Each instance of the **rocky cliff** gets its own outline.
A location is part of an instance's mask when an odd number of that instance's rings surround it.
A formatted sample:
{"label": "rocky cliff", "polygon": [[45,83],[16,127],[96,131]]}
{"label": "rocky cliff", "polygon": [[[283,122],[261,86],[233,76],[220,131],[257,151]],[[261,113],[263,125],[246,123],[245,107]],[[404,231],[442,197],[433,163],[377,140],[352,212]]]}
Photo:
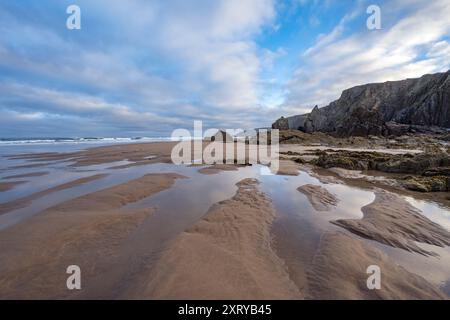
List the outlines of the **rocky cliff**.
{"label": "rocky cliff", "polygon": [[426,131],[431,130],[438,131],[442,128],[450,128],[450,70],[445,73],[426,75],[416,79],[361,85],[345,90],[339,99],[322,108],[315,107],[310,113],[286,118],[282,117],[275,122],[272,127],[280,130],[291,129],[296,129],[306,132],[322,131],[340,136],[391,135],[397,135],[409,132]]}

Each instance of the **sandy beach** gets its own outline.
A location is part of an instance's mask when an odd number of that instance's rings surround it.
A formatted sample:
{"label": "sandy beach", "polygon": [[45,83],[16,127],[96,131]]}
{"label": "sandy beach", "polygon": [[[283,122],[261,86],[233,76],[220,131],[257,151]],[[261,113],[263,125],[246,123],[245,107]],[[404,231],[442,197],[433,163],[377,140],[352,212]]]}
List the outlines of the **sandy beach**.
{"label": "sandy beach", "polygon": [[[311,307],[312,316],[327,312],[363,315],[344,303],[317,303],[321,300],[450,300],[450,0],[339,1],[335,0],[253,0],[11,1],[0,1],[0,298],[14,313],[29,309],[37,315],[44,301],[27,308],[11,300],[70,300],[71,305],[62,312],[90,314],[77,305],[98,301],[101,314],[107,309],[119,317],[120,304],[128,317],[134,312],[179,319],[252,318],[287,318],[306,315],[304,307]],[[386,316],[392,313],[376,306],[366,308],[367,312]],[[411,307],[399,306],[405,311],[423,308],[419,302]],[[117,300],[136,300],[131,308]]]}
{"label": "sandy beach", "polygon": [[[277,174],[270,174],[270,168],[261,165],[203,164],[175,165],[171,163],[170,155],[174,142],[102,146],[79,151],[5,155],[1,172],[0,235],[0,299],[313,299],[449,299],[450,270],[444,267],[450,256],[449,206],[446,201],[437,202],[433,194],[426,195],[385,183],[389,178],[367,180],[365,173],[351,171],[344,175],[293,159],[303,146],[282,147],[286,155]],[[66,286],[68,265],[78,265],[82,271],[82,289],[70,291]],[[382,271],[382,287],[378,290],[368,290],[366,269],[371,265],[378,265]],[[422,205],[414,206],[411,199]]]}

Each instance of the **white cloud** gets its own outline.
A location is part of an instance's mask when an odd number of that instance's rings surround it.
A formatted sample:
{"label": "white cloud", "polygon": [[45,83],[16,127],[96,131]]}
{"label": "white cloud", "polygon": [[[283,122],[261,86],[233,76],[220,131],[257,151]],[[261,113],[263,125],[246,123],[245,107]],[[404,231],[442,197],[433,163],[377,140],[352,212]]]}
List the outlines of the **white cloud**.
{"label": "white cloud", "polygon": [[[324,105],[339,97],[343,90],[356,85],[415,77],[425,74],[446,71],[450,68],[450,49],[449,44],[444,38],[450,35],[450,4],[449,0],[423,1],[399,1],[387,2],[380,8],[388,12],[395,10],[408,13],[390,26],[384,26],[383,30],[372,31],[366,30],[355,34],[345,35],[344,30],[347,18],[340,22],[331,33],[320,38],[312,48],[308,49],[301,59],[301,65],[295,73],[289,85],[290,92],[286,103],[285,108],[310,108],[316,104]],[[408,10],[411,6],[415,6],[413,10]]]}

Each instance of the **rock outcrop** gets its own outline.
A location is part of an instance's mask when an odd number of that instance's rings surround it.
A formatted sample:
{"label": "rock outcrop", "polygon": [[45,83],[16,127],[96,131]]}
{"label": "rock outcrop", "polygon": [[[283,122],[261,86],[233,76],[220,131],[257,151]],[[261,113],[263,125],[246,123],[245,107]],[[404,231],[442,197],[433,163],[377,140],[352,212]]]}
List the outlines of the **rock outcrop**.
{"label": "rock outcrop", "polygon": [[429,75],[425,75],[419,78],[362,85],[345,90],[339,99],[322,108],[315,107],[310,113],[286,118],[282,117],[273,124],[272,128],[281,130],[294,129],[303,131],[308,133],[317,131],[324,132],[340,136],[393,135],[399,135],[409,132],[445,132],[440,128],[450,128],[450,70],[445,73],[440,73]]}

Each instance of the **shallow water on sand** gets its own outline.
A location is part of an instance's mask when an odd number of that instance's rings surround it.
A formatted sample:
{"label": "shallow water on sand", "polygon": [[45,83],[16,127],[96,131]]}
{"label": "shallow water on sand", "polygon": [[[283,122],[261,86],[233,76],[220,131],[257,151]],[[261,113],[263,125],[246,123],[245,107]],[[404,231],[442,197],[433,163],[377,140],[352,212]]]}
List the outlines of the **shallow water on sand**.
{"label": "shallow water on sand", "polygon": [[[65,201],[122,183],[133,180],[150,173],[179,173],[188,179],[178,179],[171,188],[134,203],[129,204],[123,208],[146,208],[153,207],[157,210],[141,225],[125,244],[124,250],[129,250],[134,255],[150,251],[157,255],[171,239],[203,217],[210,207],[216,203],[231,198],[237,190],[236,183],[245,178],[257,178],[260,182],[260,188],[272,201],[277,214],[272,229],[277,252],[287,263],[291,276],[301,283],[303,275],[300,271],[311,262],[323,233],[332,230],[346,231],[330,223],[332,219],[362,219],[361,208],[374,200],[375,196],[373,191],[335,183],[323,183],[303,170],[298,176],[271,175],[267,167],[259,166],[240,167],[238,171],[223,171],[217,174],[205,175],[198,172],[200,166],[187,167],[160,163],[117,169],[111,167],[128,163],[125,161],[80,167],[70,167],[70,161],[65,162],[57,161],[45,166],[36,168],[10,168],[25,163],[25,160],[16,160],[2,159],[2,168],[0,178],[16,174],[46,171],[49,175],[19,179],[28,181],[0,194],[0,203],[11,201],[73,180],[98,174],[107,174],[103,178],[62,190],[50,193],[36,199],[24,207],[0,215],[0,231],[20,222],[26,223],[26,219],[48,208]],[[450,249],[432,247],[441,257],[426,257],[369,241],[374,244],[407,269],[446,289],[450,286]],[[337,206],[327,211],[316,211],[306,196],[296,189],[305,184],[320,185],[339,199]],[[436,203],[404,197],[414,206],[423,211],[428,218],[450,230],[450,212]],[[2,182],[16,179],[1,179]]]}

